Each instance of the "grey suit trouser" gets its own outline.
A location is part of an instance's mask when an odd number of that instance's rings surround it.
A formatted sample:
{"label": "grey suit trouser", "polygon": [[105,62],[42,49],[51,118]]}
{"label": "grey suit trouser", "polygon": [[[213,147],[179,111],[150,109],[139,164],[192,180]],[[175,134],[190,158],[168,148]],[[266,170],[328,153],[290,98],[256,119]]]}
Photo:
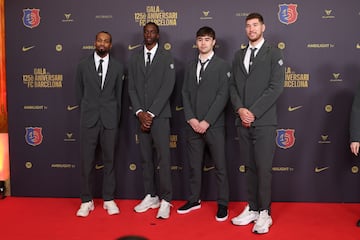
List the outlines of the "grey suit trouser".
{"label": "grey suit trouser", "polygon": [[[171,168],[170,149],[169,145],[170,141],[170,124],[168,118],[161,118],[157,119],[154,119],[149,133],[145,133],[139,130],[139,135],[140,147],[142,159],[143,175],[145,194],[159,195],[160,199],[163,199],[169,202],[172,200],[172,191]],[[159,171],[158,178],[158,185],[157,182],[157,171]]]}
{"label": "grey suit trouser", "polygon": [[196,202],[200,200],[200,196],[202,183],[202,177],[205,147],[207,144],[210,154],[215,166],[215,170],[217,189],[217,202],[224,206],[228,206],[229,196],[229,188],[227,170],[227,166],[225,154],[225,127],[209,128],[205,134],[199,134],[193,131],[191,128],[187,129],[186,138],[187,143],[186,145],[190,169],[190,196],[188,200],[191,202]]}
{"label": "grey suit trouser", "polygon": [[248,202],[251,210],[257,211],[266,210],[270,211],[271,203],[271,190],[272,170],[272,166],[275,149],[276,126],[261,126],[246,128],[241,126],[237,128],[239,139],[241,159],[245,162],[245,176],[247,183]]}
{"label": "grey suit trouser", "polygon": [[81,199],[83,203],[92,200],[93,187],[95,166],[95,157],[97,145],[100,144],[102,161],[104,166],[103,173],[102,196],[105,201],[113,200],[116,186],[115,172],[114,167],[114,157],[117,128],[111,129],[106,129],[103,125],[100,120],[93,127],[89,128],[81,126],[81,177],[82,181],[81,188]]}

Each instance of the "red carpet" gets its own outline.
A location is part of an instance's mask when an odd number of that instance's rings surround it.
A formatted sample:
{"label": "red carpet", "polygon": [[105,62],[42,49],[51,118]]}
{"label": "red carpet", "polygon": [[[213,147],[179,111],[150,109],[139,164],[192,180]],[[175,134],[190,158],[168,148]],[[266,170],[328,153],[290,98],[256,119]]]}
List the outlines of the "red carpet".
{"label": "red carpet", "polygon": [[268,234],[258,235],[251,233],[252,225],[243,227],[231,225],[230,219],[238,214],[246,204],[242,202],[230,202],[229,207],[229,220],[220,223],[215,221],[216,202],[202,202],[202,208],[185,215],[176,214],[176,209],[185,201],[174,201],[171,218],[167,220],[159,220],[155,218],[157,211],[153,209],[141,214],[133,212],[133,207],[137,204],[138,200],[116,200],[121,211],[119,215],[109,216],[102,208],[102,200],[95,200],[95,210],[86,218],[81,218],[74,216],[80,204],[80,199],[60,198],[28,198],[8,197],[0,202],[0,240],[35,239],[68,240],[73,239],[90,240],[94,239],[113,240],[125,235],[139,235],[144,236],[151,240],[199,240],[203,239],[210,240],[256,239],[273,240],[333,240],[360,239],[360,228],[355,226],[360,214],[360,204],[312,203],[273,203],[272,208],[273,225]]}

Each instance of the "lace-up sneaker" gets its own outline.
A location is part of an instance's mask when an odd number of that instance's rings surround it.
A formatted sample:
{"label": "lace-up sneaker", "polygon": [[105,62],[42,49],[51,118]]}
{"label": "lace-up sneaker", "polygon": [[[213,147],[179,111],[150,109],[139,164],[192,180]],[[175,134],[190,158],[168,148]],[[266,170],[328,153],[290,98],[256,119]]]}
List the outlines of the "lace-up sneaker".
{"label": "lace-up sneaker", "polygon": [[115,201],[111,200],[109,201],[104,201],[103,208],[106,210],[109,215],[113,215],[118,214],[120,213],[119,209],[116,204]]}
{"label": "lace-up sneaker", "polygon": [[170,203],[163,199],[161,202],[160,207],[157,214],[156,218],[167,219],[169,218],[170,214],[170,208],[172,205]]}
{"label": "lace-up sneaker", "polygon": [[146,211],[151,208],[151,209],[158,208],[159,208],[160,204],[159,199],[157,196],[153,197],[152,198],[150,194],[147,194],[143,200],[142,200],[140,204],[136,205],[134,209],[136,212],[141,213]]}
{"label": "lace-up sneaker", "polygon": [[260,234],[263,234],[269,232],[269,229],[272,224],[272,219],[270,215],[268,214],[268,210],[262,210],[260,213],[259,217],[254,226],[252,232]]}
{"label": "lace-up sneaker", "polygon": [[76,216],[83,217],[87,217],[89,215],[90,211],[93,211],[94,209],[94,204],[92,200],[87,202],[82,203],[79,210],[77,211]]}
{"label": "lace-up sneaker", "polygon": [[248,225],[248,224],[257,220],[259,216],[259,213],[256,211],[251,211],[249,205],[247,205],[241,214],[236,217],[231,219],[232,223],[235,225],[239,225],[241,226]]}
{"label": "lace-up sneaker", "polygon": [[177,213],[181,214],[185,214],[188,213],[193,210],[200,209],[201,207],[200,201],[196,202],[191,202],[189,201],[186,203],[177,210]]}

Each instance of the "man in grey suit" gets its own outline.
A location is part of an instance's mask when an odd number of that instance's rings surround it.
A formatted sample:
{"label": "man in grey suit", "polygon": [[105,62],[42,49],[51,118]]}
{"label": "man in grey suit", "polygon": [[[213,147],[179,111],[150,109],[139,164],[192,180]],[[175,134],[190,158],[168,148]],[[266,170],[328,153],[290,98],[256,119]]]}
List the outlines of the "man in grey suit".
{"label": "man in grey suit", "polygon": [[[144,212],[151,208],[159,208],[156,218],[169,219],[172,196],[172,183],[171,179],[169,138],[170,136],[170,122],[171,112],[169,99],[172,93],[175,83],[175,75],[174,62],[170,52],[163,49],[158,45],[159,37],[159,28],[154,22],[149,22],[143,27],[144,47],[132,56],[129,63],[129,72],[128,77],[129,81],[128,88],[130,98],[133,110],[139,121],[139,130],[138,132],[143,171],[143,176],[145,195],[144,199],[133,209],[137,212]],[[155,182],[157,170],[159,173],[159,184]]]}
{"label": "man in grey suit", "polygon": [[185,204],[176,211],[180,214],[184,214],[201,207],[200,199],[202,174],[204,154],[205,148],[207,145],[215,165],[216,176],[218,195],[218,209],[215,218],[218,221],[225,221],[228,217],[228,209],[229,191],[226,160],[225,155],[225,108],[228,102],[229,94],[230,65],[216,55],[213,50],[216,42],[215,31],[211,28],[206,26],[199,29],[196,34],[196,45],[199,52],[198,59],[190,63],[185,72],[185,76],[182,91],[182,95],[185,117],[188,124],[186,131],[186,138],[188,158],[191,172],[190,177],[190,196]]}
{"label": "man in grey suit", "polygon": [[80,107],[81,115],[80,123],[81,153],[81,197],[82,203],[76,215],[82,217],[86,217],[94,208],[92,192],[92,182],[94,177],[95,159],[97,144],[101,146],[102,160],[104,165],[103,172],[103,177],[102,196],[104,201],[103,208],[106,209],[109,215],[118,214],[119,210],[114,200],[114,195],[116,186],[114,168],[115,143],[120,121],[121,103],[123,80],[123,66],[108,54],[112,45],[112,38],[109,32],[101,31],[96,35],[95,44],[95,50],[93,54],[83,60],[78,64],[76,76],[76,90],[77,102]]}
{"label": "man in grey suit", "polygon": [[[350,117],[350,130],[349,128],[350,134],[350,149],[352,153],[356,156],[360,155],[359,154],[360,142],[360,86],[359,86],[353,100],[351,112]],[[356,226],[360,227],[360,220],[359,219]]]}
{"label": "man in grey suit", "polygon": [[254,221],[256,222],[252,230],[255,233],[267,233],[272,223],[272,219],[270,215],[271,193],[272,163],[275,151],[275,143],[277,120],[276,103],[283,89],[285,72],[282,53],[278,48],[272,46],[264,39],[263,34],[265,30],[265,26],[262,15],[256,13],[252,13],[247,16],[245,30],[250,43],[247,48],[237,51],[234,57],[233,64],[232,80],[230,86],[230,98],[237,117],[236,120],[236,125],[239,138],[240,154],[241,158],[245,163],[245,174],[247,185],[248,204],[240,215],[232,219],[232,223],[236,225],[246,225]]}

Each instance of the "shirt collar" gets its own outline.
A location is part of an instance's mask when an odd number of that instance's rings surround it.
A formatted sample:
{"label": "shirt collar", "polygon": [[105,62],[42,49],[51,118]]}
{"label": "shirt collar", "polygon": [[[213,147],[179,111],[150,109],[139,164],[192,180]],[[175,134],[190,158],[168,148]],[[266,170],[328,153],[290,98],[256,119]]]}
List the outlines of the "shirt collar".
{"label": "shirt collar", "polygon": [[95,52],[94,53],[94,58],[95,62],[99,62],[101,58],[102,59],[104,60],[104,62],[107,62],[109,59],[109,54],[108,54],[103,58],[102,58]]}
{"label": "shirt collar", "polygon": [[262,39],[259,43],[254,46],[250,44],[250,43],[249,41],[248,48],[248,49],[252,48],[256,48],[258,50],[261,48],[265,41],[265,40],[263,37]]}

